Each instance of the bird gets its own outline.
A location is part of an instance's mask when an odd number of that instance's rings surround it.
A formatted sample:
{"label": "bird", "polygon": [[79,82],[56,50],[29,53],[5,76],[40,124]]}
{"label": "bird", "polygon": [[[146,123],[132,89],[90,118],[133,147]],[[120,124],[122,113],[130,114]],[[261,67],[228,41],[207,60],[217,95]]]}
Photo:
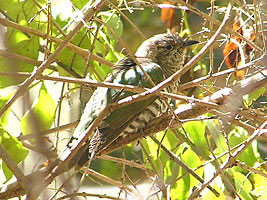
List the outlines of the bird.
{"label": "bird", "polygon": [[[137,50],[134,59],[128,56],[124,57],[115,64],[113,72],[107,77],[105,81],[110,83],[130,85],[146,88],[152,88],[153,84],[147,78],[139,66],[135,61],[136,59],[143,69],[152,80],[155,85],[160,83],[180,69],[184,66],[185,48],[198,43],[198,41],[192,40],[184,40],[176,34],[168,33],[161,33],[153,36],[142,43]],[[168,107],[166,103],[157,96],[153,96],[147,99],[129,104],[123,107],[118,108],[107,115],[96,129],[93,135],[77,152],[71,159],[69,163],[69,169],[75,166],[76,170],[80,168],[99,154],[113,142],[120,137],[127,137],[127,135],[138,131],[145,127],[152,119],[167,111]],[[95,91],[86,105],[80,121],[67,145],[71,149],[72,143],[78,139],[80,134],[86,132],[92,123],[103,109],[109,104],[133,95],[134,93],[128,91],[102,87],[98,87]],[[175,93],[178,88],[178,81],[168,86],[165,91]],[[168,104],[171,101],[167,100]]]}

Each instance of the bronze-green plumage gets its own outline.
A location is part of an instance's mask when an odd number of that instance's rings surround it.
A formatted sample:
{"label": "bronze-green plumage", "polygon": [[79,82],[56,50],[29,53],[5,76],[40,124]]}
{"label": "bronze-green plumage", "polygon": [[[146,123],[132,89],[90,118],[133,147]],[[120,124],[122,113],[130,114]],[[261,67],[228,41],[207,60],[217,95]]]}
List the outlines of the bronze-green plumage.
{"label": "bronze-green plumage", "polygon": [[[154,96],[148,99],[130,104],[113,111],[104,118],[95,132],[93,137],[85,144],[83,146],[71,160],[68,167],[73,167],[74,165],[78,168],[82,166],[91,158],[98,154],[120,136],[126,136],[130,133],[135,132],[144,127],[152,118],[159,116],[162,112],[166,112],[167,106],[158,97]],[[134,55],[142,67],[154,82],[156,84],[160,83],[184,66],[185,49],[186,47],[197,43],[196,41],[185,41],[176,35],[166,33],[162,34],[156,35],[143,42]],[[133,95],[133,93],[122,90],[118,90],[105,88],[97,88],[87,104],[80,121],[68,145],[70,148],[74,140],[75,142],[81,133],[88,131],[88,128],[92,122],[96,119],[98,115],[108,104],[122,99],[129,96]],[[151,88],[152,86],[138,65],[134,61],[132,58],[124,58],[115,65],[115,69],[111,75],[106,80],[107,82],[124,84]],[[168,92],[177,92],[178,82],[166,88]]]}

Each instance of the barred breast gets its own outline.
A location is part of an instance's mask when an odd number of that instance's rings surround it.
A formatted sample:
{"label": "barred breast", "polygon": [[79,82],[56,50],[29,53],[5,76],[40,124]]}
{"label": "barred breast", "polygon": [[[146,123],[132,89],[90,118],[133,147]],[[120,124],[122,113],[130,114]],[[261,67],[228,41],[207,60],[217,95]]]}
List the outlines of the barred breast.
{"label": "barred breast", "polygon": [[[134,133],[140,131],[138,130],[142,129],[153,119],[160,116],[162,114],[168,111],[168,107],[164,101],[160,99],[156,99],[151,105],[144,109],[144,111],[139,115],[135,121],[134,121],[123,131],[122,136],[124,137],[128,134]],[[177,92],[178,84],[177,82],[177,84],[168,86],[168,87],[163,90],[163,91],[171,93],[172,92],[173,93]],[[166,100],[169,104],[171,103],[171,99]]]}

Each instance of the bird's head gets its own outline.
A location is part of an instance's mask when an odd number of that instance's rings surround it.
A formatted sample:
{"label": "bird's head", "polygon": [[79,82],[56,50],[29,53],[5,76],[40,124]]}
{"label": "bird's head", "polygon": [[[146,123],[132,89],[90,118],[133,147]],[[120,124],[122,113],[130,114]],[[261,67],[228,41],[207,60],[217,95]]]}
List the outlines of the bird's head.
{"label": "bird's head", "polygon": [[192,40],[187,40],[185,41],[177,35],[169,34],[170,33],[165,33],[163,34],[159,34],[152,37],[143,42],[136,52],[135,54],[137,58],[143,58],[153,62],[156,63],[161,66],[164,71],[166,71],[167,75],[170,75],[178,70],[182,67],[184,63],[185,53],[185,48],[199,42]]}

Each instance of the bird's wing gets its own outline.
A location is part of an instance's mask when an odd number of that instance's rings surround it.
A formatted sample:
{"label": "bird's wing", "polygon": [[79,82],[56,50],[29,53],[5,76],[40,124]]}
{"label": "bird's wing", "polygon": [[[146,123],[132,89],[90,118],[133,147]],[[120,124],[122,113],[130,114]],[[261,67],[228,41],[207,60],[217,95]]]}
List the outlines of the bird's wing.
{"label": "bird's wing", "polygon": [[[118,138],[125,128],[127,128],[134,119],[139,116],[139,114],[157,98],[156,96],[140,101],[118,108],[106,116],[98,127],[98,137],[93,137],[91,142],[86,144],[89,148],[97,151],[97,153]],[[84,134],[87,132],[90,125],[103,109],[109,104],[133,95],[134,93],[123,90],[119,90],[108,88],[97,88],[96,90],[87,104],[80,122],[75,130],[71,141],[79,138],[79,135]],[[129,58],[125,58],[117,64],[117,68],[110,77],[107,78],[107,81],[115,83],[151,88],[151,83],[147,79],[139,66],[136,65],[133,60]],[[155,84],[157,84],[164,80],[163,72],[160,66],[151,62],[142,62],[141,65],[146,72],[151,78]],[[83,156],[85,150],[87,155],[88,153],[85,147],[82,147],[77,154],[72,158],[71,165],[76,163],[78,159],[82,158],[79,162],[79,166],[81,166],[88,160],[88,156]],[[93,148],[97,143],[98,141],[97,150]]]}
{"label": "bird's wing", "polygon": [[[110,113],[106,118],[104,118],[99,128],[99,136],[101,140],[96,139],[96,142],[101,142],[98,145],[97,152],[99,152],[106,147],[116,139],[120,136],[124,129],[128,127],[142,112],[146,108],[154,102],[158,97],[153,95],[152,97],[141,101],[135,102],[119,108]],[[149,88],[151,88],[151,83],[149,82],[139,66],[136,65],[132,59],[127,58],[124,60],[122,60],[121,67],[116,73],[112,80],[113,83],[118,83],[127,85],[131,85]],[[149,62],[142,62],[141,65],[146,72],[151,78],[155,84],[160,83],[164,79],[161,67],[155,63]],[[111,103],[125,98],[134,94],[134,93],[126,91],[120,91],[112,89],[108,89],[107,94],[107,103]]]}

